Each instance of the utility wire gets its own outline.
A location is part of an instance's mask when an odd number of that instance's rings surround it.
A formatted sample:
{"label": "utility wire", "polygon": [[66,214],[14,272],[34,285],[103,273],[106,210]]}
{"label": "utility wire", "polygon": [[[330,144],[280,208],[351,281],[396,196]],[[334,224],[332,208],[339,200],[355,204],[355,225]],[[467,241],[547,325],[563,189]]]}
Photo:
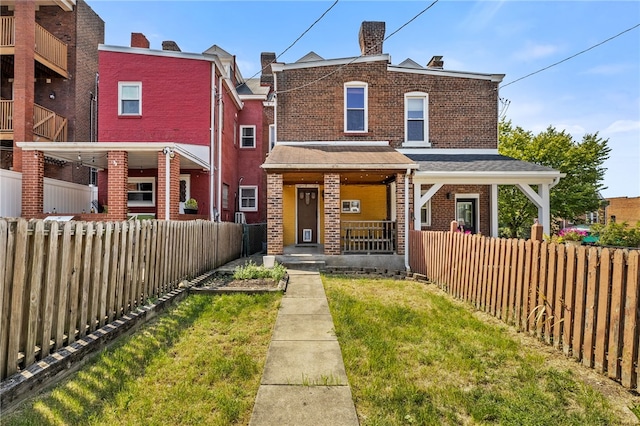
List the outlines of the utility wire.
{"label": "utility wire", "polygon": [[539,73],[560,64],[569,60],[597,47],[610,41],[636,28],[640,27],[640,23],[634,26],[627,29],[607,39],[588,48],[581,51],[562,60],[540,69],[536,71],[500,86],[501,89],[529,77]]}
{"label": "utility wire", "polygon": [[[334,70],[310,82],[304,84],[300,86],[285,90],[279,90],[275,93],[278,94],[287,93],[307,87],[320,81],[334,74],[342,69],[347,66],[353,63],[360,58],[364,57],[364,54],[359,56],[355,57],[347,63],[340,66]],[[376,47],[378,46],[405,27],[436,4],[440,0],[434,0],[431,4],[410,19],[393,32],[388,36],[382,40],[382,42],[377,44]]]}

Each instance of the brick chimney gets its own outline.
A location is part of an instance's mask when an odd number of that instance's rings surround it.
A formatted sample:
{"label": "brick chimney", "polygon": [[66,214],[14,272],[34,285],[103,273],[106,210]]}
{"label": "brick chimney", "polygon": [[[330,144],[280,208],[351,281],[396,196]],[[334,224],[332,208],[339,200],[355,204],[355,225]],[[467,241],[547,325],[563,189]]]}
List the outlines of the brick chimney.
{"label": "brick chimney", "polygon": [[181,50],[175,41],[171,41],[170,40],[166,41],[162,41],[162,50],[168,51],[172,51],[181,52]]}
{"label": "brick chimney", "polygon": [[385,22],[363,21],[359,33],[359,42],[362,56],[373,55],[381,55],[383,50],[383,43],[385,32]]}
{"label": "brick chimney", "polygon": [[427,68],[436,69],[443,69],[444,61],[442,60],[443,56],[433,56],[427,65]]}
{"label": "brick chimney", "polygon": [[131,47],[146,48],[148,49],[150,46],[150,44],[147,38],[141,33],[131,33]]}
{"label": "brick chimney", "polygon": [[273,86],[274,80],[273,71],[272,73],[271,64],[276,61],[276,54],[272,52],[261,52],[261,73],[260,82],[261,86]]}

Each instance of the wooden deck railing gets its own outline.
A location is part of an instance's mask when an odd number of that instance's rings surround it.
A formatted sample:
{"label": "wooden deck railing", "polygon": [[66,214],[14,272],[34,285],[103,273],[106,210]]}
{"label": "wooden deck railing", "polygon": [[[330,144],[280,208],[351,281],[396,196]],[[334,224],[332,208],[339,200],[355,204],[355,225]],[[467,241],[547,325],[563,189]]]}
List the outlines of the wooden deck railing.
{"label": "wooden deck railing", "polygon": [[[68,70],[67,53],[67,45],[36,22],[35,27],[35,53],[50,64],[44,65],[52,65],[55,71],[66,74]],[[13,16],[4,16],[0,18],[0,47],[15,47],[15,20]]]}
{"label": "wooden deck railing", "polygon": [[422,275],[456,298],[461,299],[554,347],[566,355],[633,390],[640,391],[640,250],[632,250],[569,246],[538,241],[510,240],[446,232],[410,231],[410,266],[413,271]]}
{"label": "wooden deck railing", "polygon": [[7,100],[0,100],[0,132],[13,132],[13,101]]}
{"label": "wooden deck railing", "polygon": [[55,112],[38,105],[34,105],[34,134],[42,137],[50,141],[56,142],[67,141],[67,118],[57,114]]}
{"label": "wooden deck railing", "polygon": [[177,288],[182,280],[196,277],[240,256],[242,240],[242,226],[238,224],[200,221],[64,222],[13,220],[0,219],[0,313],[2,320],[2,331],[0,335],[0,380],[46,357],[51,353],[148,304],[150,300],[162,297]]}
{"label": "wooden deck railing", "polygon": [[342,221],[341,225],[342,229],[343,243],[342,252],[345,254],[355,254],[359,253],[368,254],[383,254],[394,253],[396,249],[396,225],[395,221]]}
{"label": "wooden deck railing", "polygon": [[2,16],[0,19],[0,47],[11,47],[15,46],[15,33],[14,16]]}

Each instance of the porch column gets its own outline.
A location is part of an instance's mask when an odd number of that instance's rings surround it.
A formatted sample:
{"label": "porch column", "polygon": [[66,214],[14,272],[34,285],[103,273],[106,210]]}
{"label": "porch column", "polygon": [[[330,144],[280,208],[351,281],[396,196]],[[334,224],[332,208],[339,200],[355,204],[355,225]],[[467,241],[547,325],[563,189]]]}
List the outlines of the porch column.
{"label": "porch column", "polygon": [[404,255],[405,251],[405,239],[406,235],[405,230],[405,196],[409,194],[405,194],[405,179],[408,177],[403,173],[398,173],[396,176],[396,206],[397,212],[396,216],[397,240],[397,255]]}
{"label": "porch column", "polygon": [[490,237],[498,237],[498,232],[499,227],[498,220],[498,185],[493,183],[490,187],[490,196],[491,200],[490,203],[491,207],[490,228]]}
{"label": "porch column", "polygon": [[109,151],[108,154],[108,214],[109,220],[119,221],[127,219],[128,208],[127,205],[128,198],[127,194],[128,180],[128,153],[125,151]]}
{"label": "porch column", "polygon": [[179,200],[180,182],[179,178],[180,170],[180,155],[167,148],[163,151],[158,152],[158,179],[156,191],[157,197],[157,210],[156,217],[160,220],[177,220],[179,212]]}
{"label": "porch column", "polygon": [[341,255],[341,240],[340,233],[341,229],[340,216],[340,174],[324,173],[324,255]]}
{"label": "porch column", "polygon": [[[13,102],[13,129],[14,133],[13,156],[13,170],[17,172],[23,172],[22,149],[16,146],[15,142],[34,142],[33,125],[35,85],[34,81],[35,73],[34,69],[35,23],[36,0],[24,0],[15,2],[14,20],[15,30],[15,40]],[[23,216],[25,211],[25,207],[23,203]],[[42,213],[42,207],[38,213]]]}
{"label": "porch column", "polygon": [[538,194],[527,184],[517,184],[517,187],[538,207],[538,220],[543,227],[543,232],[548,235],[551,235],[550,220],[550,184],[538,184]]}
{"label": "porch column", "polygon": [[270,255],[278,255],[283,254],[283,231],[283,175],[278,173],[267,174],[267,252]]}
{"label": "porch column", "polygon": [[40,151],[25,151],[21,159],[22,179],[22,217],[29,218],[35,217],[35,215],[43,213],[44,181],[44,153]]}

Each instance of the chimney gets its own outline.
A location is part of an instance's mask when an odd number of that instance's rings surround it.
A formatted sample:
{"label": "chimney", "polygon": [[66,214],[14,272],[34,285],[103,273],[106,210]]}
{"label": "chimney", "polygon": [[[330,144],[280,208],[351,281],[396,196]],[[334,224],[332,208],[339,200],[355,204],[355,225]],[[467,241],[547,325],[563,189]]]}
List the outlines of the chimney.
{"label": "chimney", "polygon": [[359,33],[359,42],[362,56],[373,55],[381,55],[383,50],[383,43],[385,32],[385,22],[363,21]]}
{"label": "chimney", "polygon": [[427,68],[436,69],[443,69],[444,61],[442,60],[443,56],[433,56],[427,65]]}
{"label": "chimney", "polygon": [[181,52],[181,50],[175,41],[169,41],[163,41],[162,44],[162,50],[168,51],[172,51]]}
{"label": "chimney", "polygon": [[147,38],[141,33],[131,33],[131,47],[146,48],[148,49],[150,46],[150,44]]}
{"label": "chimney", "polygon": [[273,71],[272,73],[271,64],[276,61],[276,54],[272,52],[261,52],[261,73],[260,82],[261,86],[273,86],[274,80]]}

